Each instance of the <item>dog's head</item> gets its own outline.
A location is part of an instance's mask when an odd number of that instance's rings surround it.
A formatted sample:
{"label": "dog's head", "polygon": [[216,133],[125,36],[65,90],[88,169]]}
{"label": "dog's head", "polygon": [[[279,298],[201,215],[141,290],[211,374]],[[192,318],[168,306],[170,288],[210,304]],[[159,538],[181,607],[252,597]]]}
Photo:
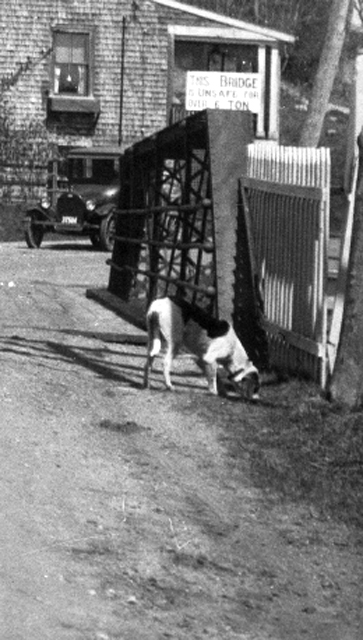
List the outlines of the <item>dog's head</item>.
{"label": "dog's head", "polygon": [[255,401],[259,400],[260,378],[257,368],[252,364],[247,367],[230,374],[229,379],[233,384],[236,390],[244,397],[251,401]]}

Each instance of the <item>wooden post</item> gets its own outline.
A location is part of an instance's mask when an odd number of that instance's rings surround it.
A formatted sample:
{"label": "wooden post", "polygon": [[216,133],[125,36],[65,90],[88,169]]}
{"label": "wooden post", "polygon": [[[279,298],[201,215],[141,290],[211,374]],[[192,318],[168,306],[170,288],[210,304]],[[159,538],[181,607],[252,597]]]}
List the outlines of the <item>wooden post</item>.
{"label": "wooden post", "polygon": [[238,210],[238,179],[246,172],[247,158],[247,145],[252,142],[252,124],[250,112],[234,111],[216,111],[208,110],[207,115],[213,209],[215,233],[218,303],[219,316],[227,320],[231,320],[233,316],[235,274],[237,214]]}
{"label": "wooden post", "polygon": [[269,94],[270,99],[269,110],[269,122],[267,135],[268,139],[275,140],[279,140],[279,118],[280,96],[280,88],[281,80],[280,75],[281,63],[279,51],[277,47],[272,47],[271,51],[270,66],[270,72],[269,79],[270,83]]}
{"label": "wooden post", "polygon": [[360,408],[363,404],[363,132],[361,132],[358,142],[359,146],[359,162],[358,185],[354,216],[351,252],[348,268],[348,273],[346,291],[346,301],[340,340],[335,368],[329,387],[329,392],[332,399],[351,408]]}
{"label": "wooden post", "polygon": [[259,112],[257,116],[257,126],[256,137],[262,139],[266,137],[265,128],[265,111],[266,89],[266,45],[260,45],[258,49],[258,71],[261,77],[261,96],[260,107]]}

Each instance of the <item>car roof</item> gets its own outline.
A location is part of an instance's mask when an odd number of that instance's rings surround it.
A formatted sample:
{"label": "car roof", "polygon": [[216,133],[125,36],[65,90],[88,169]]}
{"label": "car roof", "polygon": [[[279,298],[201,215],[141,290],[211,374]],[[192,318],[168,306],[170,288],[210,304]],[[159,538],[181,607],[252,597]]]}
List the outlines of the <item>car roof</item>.
{"label": "car roof", "polygon": [[90,157],[101,158],[118,157],[122,155],[121,147],[111,146],[105,147],[81,147],[74,148],[66,155],[70,158],[79,157]]}

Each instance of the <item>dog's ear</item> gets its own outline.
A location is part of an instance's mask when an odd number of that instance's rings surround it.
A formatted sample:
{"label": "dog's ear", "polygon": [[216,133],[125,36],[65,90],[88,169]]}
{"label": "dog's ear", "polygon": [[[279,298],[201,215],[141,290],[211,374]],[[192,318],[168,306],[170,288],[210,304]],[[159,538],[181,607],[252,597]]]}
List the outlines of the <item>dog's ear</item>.
{"label": "dog's ear", "polygon": [[255,372],[250,372],[238,382],[235,383],[238,389],[239,393],[245,398],[250,401],[255,401],[259,400],[260,379],[257,371]]}
{"label": "dog's ear", "polygon": [[251,363],[247,364],[247,366],[242,368],[238,371],[235,373],[230,375],[230,377],[235,383],[239,383],[240,382],[245,378],[254,374],[256,375],[259,380],[259,373],[256,367]]}
{"label": "dog's ear", "polygon": [[260,379],[259,373],[256,367],[252,364],[246,368],[241,370],[234,376],[230,376],[230,380],[231,379],[237,391],[245,398],[251,401],[256,401],[259,399]]}

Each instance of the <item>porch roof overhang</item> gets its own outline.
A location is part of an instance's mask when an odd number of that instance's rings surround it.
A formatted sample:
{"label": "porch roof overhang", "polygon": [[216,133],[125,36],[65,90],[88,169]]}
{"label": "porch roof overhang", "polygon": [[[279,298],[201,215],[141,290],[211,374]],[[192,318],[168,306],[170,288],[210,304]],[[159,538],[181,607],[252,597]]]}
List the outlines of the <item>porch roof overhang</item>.
{"label": "porch roof overhang", "polygon": [[[203,19],[209,20],[225,27],[231,27],[236,29],[239,34],[238,40],[242,39],[241,31],[245,32],[247,40],[258,42],[265,41],[272,41],[289,44],[295,43],[295,37],[290,34],[250,23],[207,10],[198,8],[175,0],[153,0],[154,3],[175,10],[190,14]],[[189,26],[189,31],[194,28]]]}
{"label": "porch roof overhang", "polygon": [[272,46],[278,46],[278,42],[276,39],[264,36],[242,29],[238,29],[234,27],[194,27],[178,25],[170,25],[168,28],[168,33],[178,39],[188,39],[188,41],[208,41],[237,43],[256,44],[266,44]]}

